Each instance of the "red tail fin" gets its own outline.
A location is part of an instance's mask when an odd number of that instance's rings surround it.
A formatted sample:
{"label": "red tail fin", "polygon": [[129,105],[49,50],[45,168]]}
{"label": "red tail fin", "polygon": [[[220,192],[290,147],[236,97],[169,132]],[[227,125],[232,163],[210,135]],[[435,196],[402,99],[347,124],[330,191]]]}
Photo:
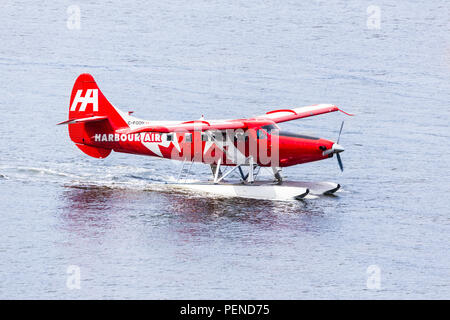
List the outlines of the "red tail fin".
{"label": "red tail fin", "polygon": [[72,141],[85,153],[93,157],[100,158],[104,158],[110,154],[111,148],[105,148],[92,145],[92,138],[94,134],[113,133],[117,128],[129,127],[118,111],[113,107],[105,97],[98,87],[92,75],[88,74],[81,74],[76,80],[71,94],[69,110],[69,120],[64,123],[68,123],[69,134]]}

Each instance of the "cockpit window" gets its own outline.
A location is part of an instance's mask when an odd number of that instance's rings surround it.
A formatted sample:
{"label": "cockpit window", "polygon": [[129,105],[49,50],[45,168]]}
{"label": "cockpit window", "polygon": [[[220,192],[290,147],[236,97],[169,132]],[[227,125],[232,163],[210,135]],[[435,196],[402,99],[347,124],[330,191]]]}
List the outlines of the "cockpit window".
{"label": "cockpit window", "polygon": [[267,125],[260,127],[265,130],[270,134],[270,133],[272,130],[276,130],[278,129],[275,125],[272,124],[268,125]]}
{"label": "cockpit window", "polygon": [[[317,140],[321,138],[319,138],[303,134],[292,133],[290,132],[279,130],[279,129],[276,125],[270,124],[271,125],[267,125],[260,127],[265,130],[266,130],[268,134],[281,136],[292,137],[302,138],[304,139]],[[258,130],[258,139],[259,137],[259,131],[261,130]]]}

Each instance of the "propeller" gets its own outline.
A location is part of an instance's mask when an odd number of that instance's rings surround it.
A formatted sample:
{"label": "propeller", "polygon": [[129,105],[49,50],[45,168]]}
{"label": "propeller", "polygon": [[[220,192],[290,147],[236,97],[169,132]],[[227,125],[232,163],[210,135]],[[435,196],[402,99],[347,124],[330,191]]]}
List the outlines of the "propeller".
{"label": "propeller", "polygon": [[336,154],[337,158],[338,164],[340,168],[340,169],[342,173],[344,169],[343,166],[342,160],[339,153]]}
{"label": "propeller", "polygon": [[[336,155],[339,167],[342,173],[344,171],[342,160],[340,155],[338,151],[338,153],[336,153]],[[341,134],[343,129],[344,123],[344,121],[342,121],[339,133],[338,138],[336,143],[339,144]],[[340,151],[341,152],[345,150]]]}
{"label": "propeller", "polygon": [[[341,155],[339,153],[345,150],[343,149],[345,148],[340,148],[343,150],[336,151],[338,150],[334,151],[336,152],[336,157],[338,161],[339,168],[339,170],[340,168],[342,173],[344,170],[344,165],[342,163]],[[342,121],[341,125],[341,129],[339,129],[339,133],[338,138],[336,142],[337,145],[339,145],[339,141],[341,138],[342,129],[344,126],[344,121]],[[337,149],[339,148],[335,148]]]}
{"label": "propeller", "polygon": [[340,170],[342,171],[344,170],[342,160],[340,156],[340,153],[344,151],[344,148],[340,145],[339,144],[341,134],[343,129],[344,121],[342,121],[338,137],[337,142],[332,145],[332,148],[329,149],[324,151],[323,154],[323,155],[336,154],[337,159]]}
{"label": "propeller", "polygon": [[342,121],[339,133],[338,138],[336,143],[339,144],[340,138],[342,131],[344,123],[344,121]]}

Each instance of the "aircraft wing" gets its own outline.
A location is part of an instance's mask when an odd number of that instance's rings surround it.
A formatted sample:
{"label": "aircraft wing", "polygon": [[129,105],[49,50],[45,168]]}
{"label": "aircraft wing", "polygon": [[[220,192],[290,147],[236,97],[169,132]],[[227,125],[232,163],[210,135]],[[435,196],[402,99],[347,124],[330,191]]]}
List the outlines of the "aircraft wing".
{"label": "aircraft wing", "polygon": [[331,112],[340,111],[348,115],[352,115],[345,112],[340,109],[336,106],[331,104],[318,104],[314,105],[296,108],[290,109],[283,109],[270,111],[263,115],[258,116],[253,119],[267,119],[277,123],[298,119],[304,118],[317,115]]}
{"label": "aircraft wing", "polygon": [[211,122],[198,120],[199,121],[193,121],[183,122],[178,124],[166,125],[153,125],[145,126],[133,129],[127,129],[126,132],[131,134],[132,133],[137,133],[153,131],[160,132],[177,132],[198,131],[215,130],[238,129],[242,129],[248,127],[244,122],[233,120],[225,121],[217,122],[219,121]]}
{"label": "aircraft wing", "polygon": [[247,119],[225,120],[211,120],[213,121],[197,120],[170,124],[158,123],[131,129],[127,128],[122,131],[129,134],[135,133],[150,132],[150,131],[167,133],[172,132],[204,131],[208,130],[247,129],[252,122],[253,124],[266,121],[278,123],[317,115],[331,112],[340,111],[348,115],[352,115],[345,112],[338,108],[337,106],[329,104],[319,104],[315,105],[290,109],[283,109],[270,111],[263,115]]}

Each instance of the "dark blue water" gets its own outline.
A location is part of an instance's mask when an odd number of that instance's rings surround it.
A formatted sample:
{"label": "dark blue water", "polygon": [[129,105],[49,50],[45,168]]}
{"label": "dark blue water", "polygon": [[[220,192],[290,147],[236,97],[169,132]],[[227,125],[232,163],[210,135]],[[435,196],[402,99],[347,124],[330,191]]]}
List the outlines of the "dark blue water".
{"label": "dark blue water", "polygon": [[[448,1],[428,1],[424,3],[376,1],[382,15],[379,30],[367,27],[369,1],[286,1],[282,3],[267,1],[224,2],[218,1],[110,2],[101,4],[79,3],[81,18],[80,30],[67,28],[69,0],[59,4],[5,1],[0,12],[0,112],[0,298],[285,298],[290,299],[315,298],[450,298],[449,191],[450,42],[449,7]],[[152,120],[182,120],[248,117],[279,108],[329,102],[358,115],[352,118],[334,113],[283,124],[282,128],[335,140],[342,119],[346,120],[340,143],[345,146],[343,174],[334,159],[284,169],[286,180],[335,181],[344,186],[340,195],[301,202],[277,202],[236,199],[209,198],[159,190],[153,185],[175,180],[181,164],[173,161],[114,153],[105,160],[89,159],[70,142],[66,128],[54,124],[67,119],[69,96],[75,77],[84,71],[93,74],[107,99],[123,110],[135,110],[136,116]],[[71,264],[80,269],[80,289],[69,289],[66,285]],[[369,286],[367,268],[373,264],[380,272],[379,289]],[[208,179],[209,169],[197,165],[198,177]]]}

